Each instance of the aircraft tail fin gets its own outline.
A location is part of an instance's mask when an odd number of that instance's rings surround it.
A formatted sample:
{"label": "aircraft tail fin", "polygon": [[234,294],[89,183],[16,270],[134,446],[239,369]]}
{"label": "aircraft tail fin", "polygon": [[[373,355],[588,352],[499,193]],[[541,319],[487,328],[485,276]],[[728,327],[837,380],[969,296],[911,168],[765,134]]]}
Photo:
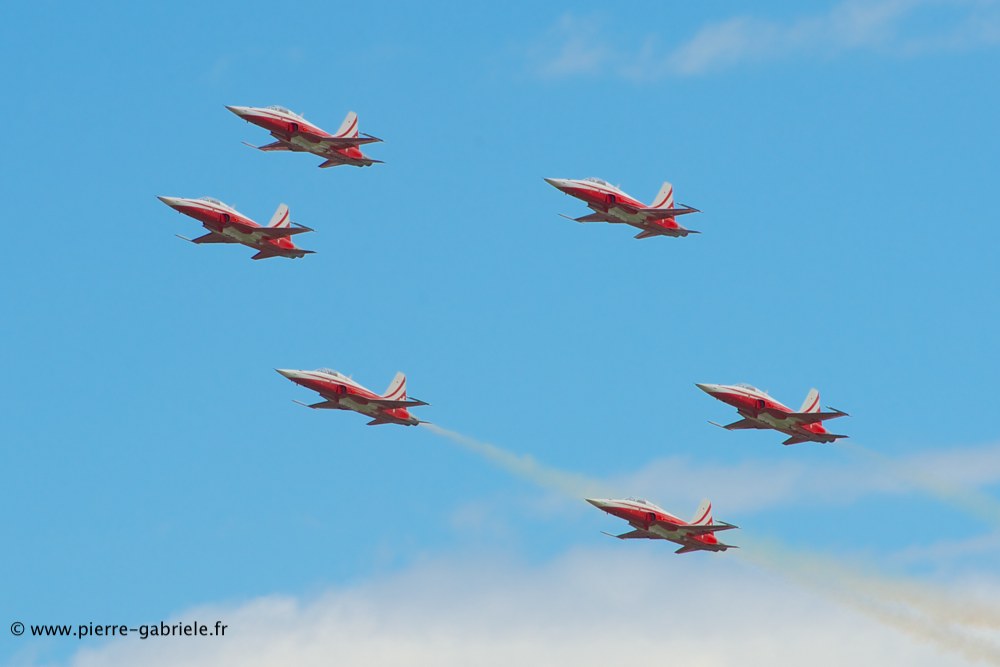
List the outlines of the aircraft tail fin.
{"label": "aircraft tail fin", "polygon": [[711,500],[704,499],[699,506],[698,509],[690,523],[692,525],[713,525],[712,508]]}
{"label": "aircraft tail fin", "polygon": [[820,397],[819,392],[816,388],[812,388],[808,393],[799,411],[801,413],[811,413],[820,411]]}
{"label": "aircraft tail fin", "polygon": [[288,206],[281,202],[269,222],[267,226],[274,228],[284,228],[290,226],[290,218]]}
{"label": "aircraft tail fin", "polygon": [[342,124],[334,136],[339,137],[359,137],[358,121],[358,117],[356,113],[352,111],[349,111]]}
{"label": "aircraft tail fin", "polygon": [[664,208],[668,209],[674,207],[674,192],[672,184],[669,182],[664,182],[651,208]]}
{"label": "aircraft tail fin", "polygon": [[407,398],[406,385],[406,377],[404,373],[398,372],[393,379],[383,396],[383,398],[394,400],[404,400]]}

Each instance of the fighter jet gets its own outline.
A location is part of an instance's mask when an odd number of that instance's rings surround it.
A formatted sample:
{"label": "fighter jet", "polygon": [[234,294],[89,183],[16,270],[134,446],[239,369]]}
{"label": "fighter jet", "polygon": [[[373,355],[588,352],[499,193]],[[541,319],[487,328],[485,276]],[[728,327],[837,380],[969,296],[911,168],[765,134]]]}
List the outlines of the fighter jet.
{"label": "fighter jet", "polygon": [[359,132],[357,113],[350,111],[335,135],[331,134],[307,121],[301,116],[281,106],[270,106],[263,108],[235,106],[226,106],[230,111],[247,121],[268,130],[277,141],[258,147],[243,141],[248,146],[264,151],[283,151],[308,152],[326,159],[318,167],[325,168],[344,165],[361,167],[383,162],[370,158],[362,153],[359,145],[383,141],[377,137]]}
{"label": "fighter jet", "polygon": [[322,368],[314,371],[276,369],[277,372],[295,383],[319,393],[325,400],[311,405],[296,401],[295,402],[314,409],[328,409],[351,410],[373,418],[367,425],[395,424],[406,425],[417,425],[423,422],[410,415],[407,408],[429,404],[420,400],[407,398],[405,375],[401,372],[396,375],[383,395],[379,395],[362,386],[351,378],[331,369]]}
{"label": "fighter jet", "polygon": [[219,200],[209,197],[193,199],[159,196],[160,200],[172,208],[199,221],[210,233],[193,239],[178,235],[181,239],[197,244],[218,243],[240,243],[259,251],[251,258],[255,260],[277,257],[300,258],[315,251],[297,248],[289,237],[314,230],[290,221],[288,207],[281,203],[265,228]]}
{"label": "fighter jet", "polygon": [[811,389],[798,412],[793,411],[761,390],[746,384],[728,385],[696,384],[696,386],[715,398],[736,407],[743,419],[727,425],[708,422],[727,430],[758,429],[773,429],[791,436],[781,444],[790,445],[806,442],[831,443],[838,439],[849,437],[827,432],[821,421],[846,416],[845,412],[828,407],[825,412],[819,408],[820,398],[817,388]]}
{"label": "fighter jet", "polygon": [[684,553],[701,550],[712,551],[723,551],[737,546],[720,543],[714,533],[738,527],[725,522],[713,522],[710,500],[703,500],[691,522],[686,522],[672,515],[656,505],[644,499],[629,498],[620,500],[606,499],[586,499],[588,503],[612,515],[626,520],[635,530],[618,535],[606,534],[619,539],[666,539],[682,546],[675,553]]}
{"label": "fighter jet", "polygon": [[659,236],[684,237],[697,231],[684,228],[676,220],[677,216],[699,212],[697,209],[681,205],[675,208],[673,186],[668,182],[664,183],[652,206],[647,206],[600,178],[587,178],[582,180],[546,178],[546,182],[567,194],[585,202],[595,212],[578,218],[564,217],[581,223],[602,222],[617,224],[627,224],[642,230],[634,238],[641,239]]}

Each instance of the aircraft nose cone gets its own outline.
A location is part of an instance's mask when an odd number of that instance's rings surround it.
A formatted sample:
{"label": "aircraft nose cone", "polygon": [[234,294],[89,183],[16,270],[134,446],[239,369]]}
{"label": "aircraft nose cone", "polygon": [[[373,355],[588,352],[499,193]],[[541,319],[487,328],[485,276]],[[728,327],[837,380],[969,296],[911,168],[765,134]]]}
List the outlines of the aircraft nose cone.
{"label": "aircraft nose cone", "polygon": [[242,117],[247,111],[247,107],[233,106],[226,105],[226,108],[233,113],[237,115]]}
{"label": "aircraft nose cone", "polygon": [[545,181],[554,187],[561,189],[565,182],[565,179],[551,178],[544,178]]}
{"label": "aircraft nose cone", "polygon": [[298,372],[294,370],[286,369],[275,369],[278,373],[287,378],[293,380],[298,377]]}
{"label": "aircraft nose cone", "polygon": [[174,207],[178,205],[179,199],[174,197],[162,196],[156,196],[160,201],[169,206]]}
{"label": "aircraft nose cone", "polygon": [[717,389],[717,385],[696,383],[696,387],[697,387],[703,391],[710,394],[714,393]]}
{"label": "aircraft nose cone", "polygon": [[604,509],[608,503],[606,499],[595,499],[587,498],[585,501],[600,509]]}

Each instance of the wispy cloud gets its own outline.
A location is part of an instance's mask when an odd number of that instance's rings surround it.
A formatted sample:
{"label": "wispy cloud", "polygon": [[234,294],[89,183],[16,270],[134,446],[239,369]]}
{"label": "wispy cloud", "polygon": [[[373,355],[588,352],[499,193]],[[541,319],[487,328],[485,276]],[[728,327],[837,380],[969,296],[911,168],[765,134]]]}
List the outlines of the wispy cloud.
{"label": "wispy cloud", "polygon": [[668,486],[671,497],[697,498],[710,493],[718,507],[738,507],[741,513],[746,514],[794,503],[801,504],[806,497],[811,504],[833,506],[849,504],[868,496],[920,494],[928,495],[985,521],[1000,531],[1000,501],[982,489],[1000,483],[1000,445],[953,447],[894,458],[880,454],[877,450],[849,442],[835,444],[836,456],[819,468],[793,458],[782,462],[747,460],[731,463],[702,463],[687,457],[670,457],[655,460],[638,470],[608,478],[591,477],[431,424],[423,424],[425,428],[475,454],[499,468],[551,492],[557,498],[574,503],[581,498],[638,495],[659,497]]}
{"label": "wispy cloud", "polygon": [[[240,604],[189,609],[177,620],[221,619],[231,627],[226,639],[116,640],[80,652],[69,663],[76,667],[239,665],[243,667],[400,664],[435,667],[519,664],[601,666],[612,664],[661,665],[665,654],[678,664],[771,666],[778,655],[782,664],[899,664],[941,667],[964,664],[964,657],[996,663],[995,644],[897,606],[877,590],[860,597],[849,587],[832,584],[838,595],[816,594],[832,586],[823,580],[825,571],[802,567],[802,560],[794,560],[795,576],[775,575],[727,554],[702,558],[674,557],[657,549],[615,544],[619,547],[570,552],[541,566],[470,558],[436,560],[388,577],[330,591],[316,598],[266,597]],[[1000,593],[1000,582],[993,579],[979,582],[984,591]],[[812,587],[811,578],[821,579],[821,587]]]}
{"label": "wispy cloud", "polygon": [[639,470],[608,482],[618,489],[629,488],[631,493],[655,495],[668,485],[672,495],[696,498],[705,493],[709,485],[717,508],[738,507],[741,513],[750,513],[786,505],[790,502],[832,506],[847,505],[868,496],[920,494],[929,495],[966,513],[989,522],[995,529],[1000,529],[1000,501],[982,490],[1000,483],[1000,445],[953,447],[896,458],[884,456],[869,448],[850,444],[839,444],[844,454],[819,467],[794,460],[776,464],[772,461],[746,461],[730,464],[699,463],[687,458],[675,457],[656,460]]}
{"label": "wispy cloud", "polygon": [[611,40],[606,36],[616,28],[603,16],[565,15],[528,51],[533,70],[541,77],[604,76],[643,82],[674,76],[702,75],[734,67],[795,58],[829,59],[852,52],[872,52],[903,58],[938,52],[967,50],[1000,44],[1000,6],[993,0],[843,0],[824,12],[779,19],[746,14],[703,25],[675,43],[666,43],[654,32],[639,38],[637,47],[611,47],[625,40]]}

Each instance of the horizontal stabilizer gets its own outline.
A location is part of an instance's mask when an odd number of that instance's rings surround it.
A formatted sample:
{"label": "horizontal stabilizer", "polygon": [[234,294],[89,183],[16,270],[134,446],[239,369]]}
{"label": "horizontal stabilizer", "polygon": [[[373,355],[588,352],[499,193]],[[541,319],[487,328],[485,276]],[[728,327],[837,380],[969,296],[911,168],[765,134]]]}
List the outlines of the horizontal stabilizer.
{"label": "horizontal stabilizer", "polygon": [[805,437],[797,436],[792,436],[781,443],[786,446],[791,445],[799,444],[805,442],[810,441],[810,439]]}
{"label": "horizontal stabilizer", "polygon": [[688,552],[698,551],[703,549],[703,547],[694,546],[690,545],[685,545],[674,552],[675,554],[690,553]]}
{"label": "horizontal stabilizer", "polygon": [[387,424],[392,423],[391,421],[376,418],[366,423],[366,425],[371,426]]}

